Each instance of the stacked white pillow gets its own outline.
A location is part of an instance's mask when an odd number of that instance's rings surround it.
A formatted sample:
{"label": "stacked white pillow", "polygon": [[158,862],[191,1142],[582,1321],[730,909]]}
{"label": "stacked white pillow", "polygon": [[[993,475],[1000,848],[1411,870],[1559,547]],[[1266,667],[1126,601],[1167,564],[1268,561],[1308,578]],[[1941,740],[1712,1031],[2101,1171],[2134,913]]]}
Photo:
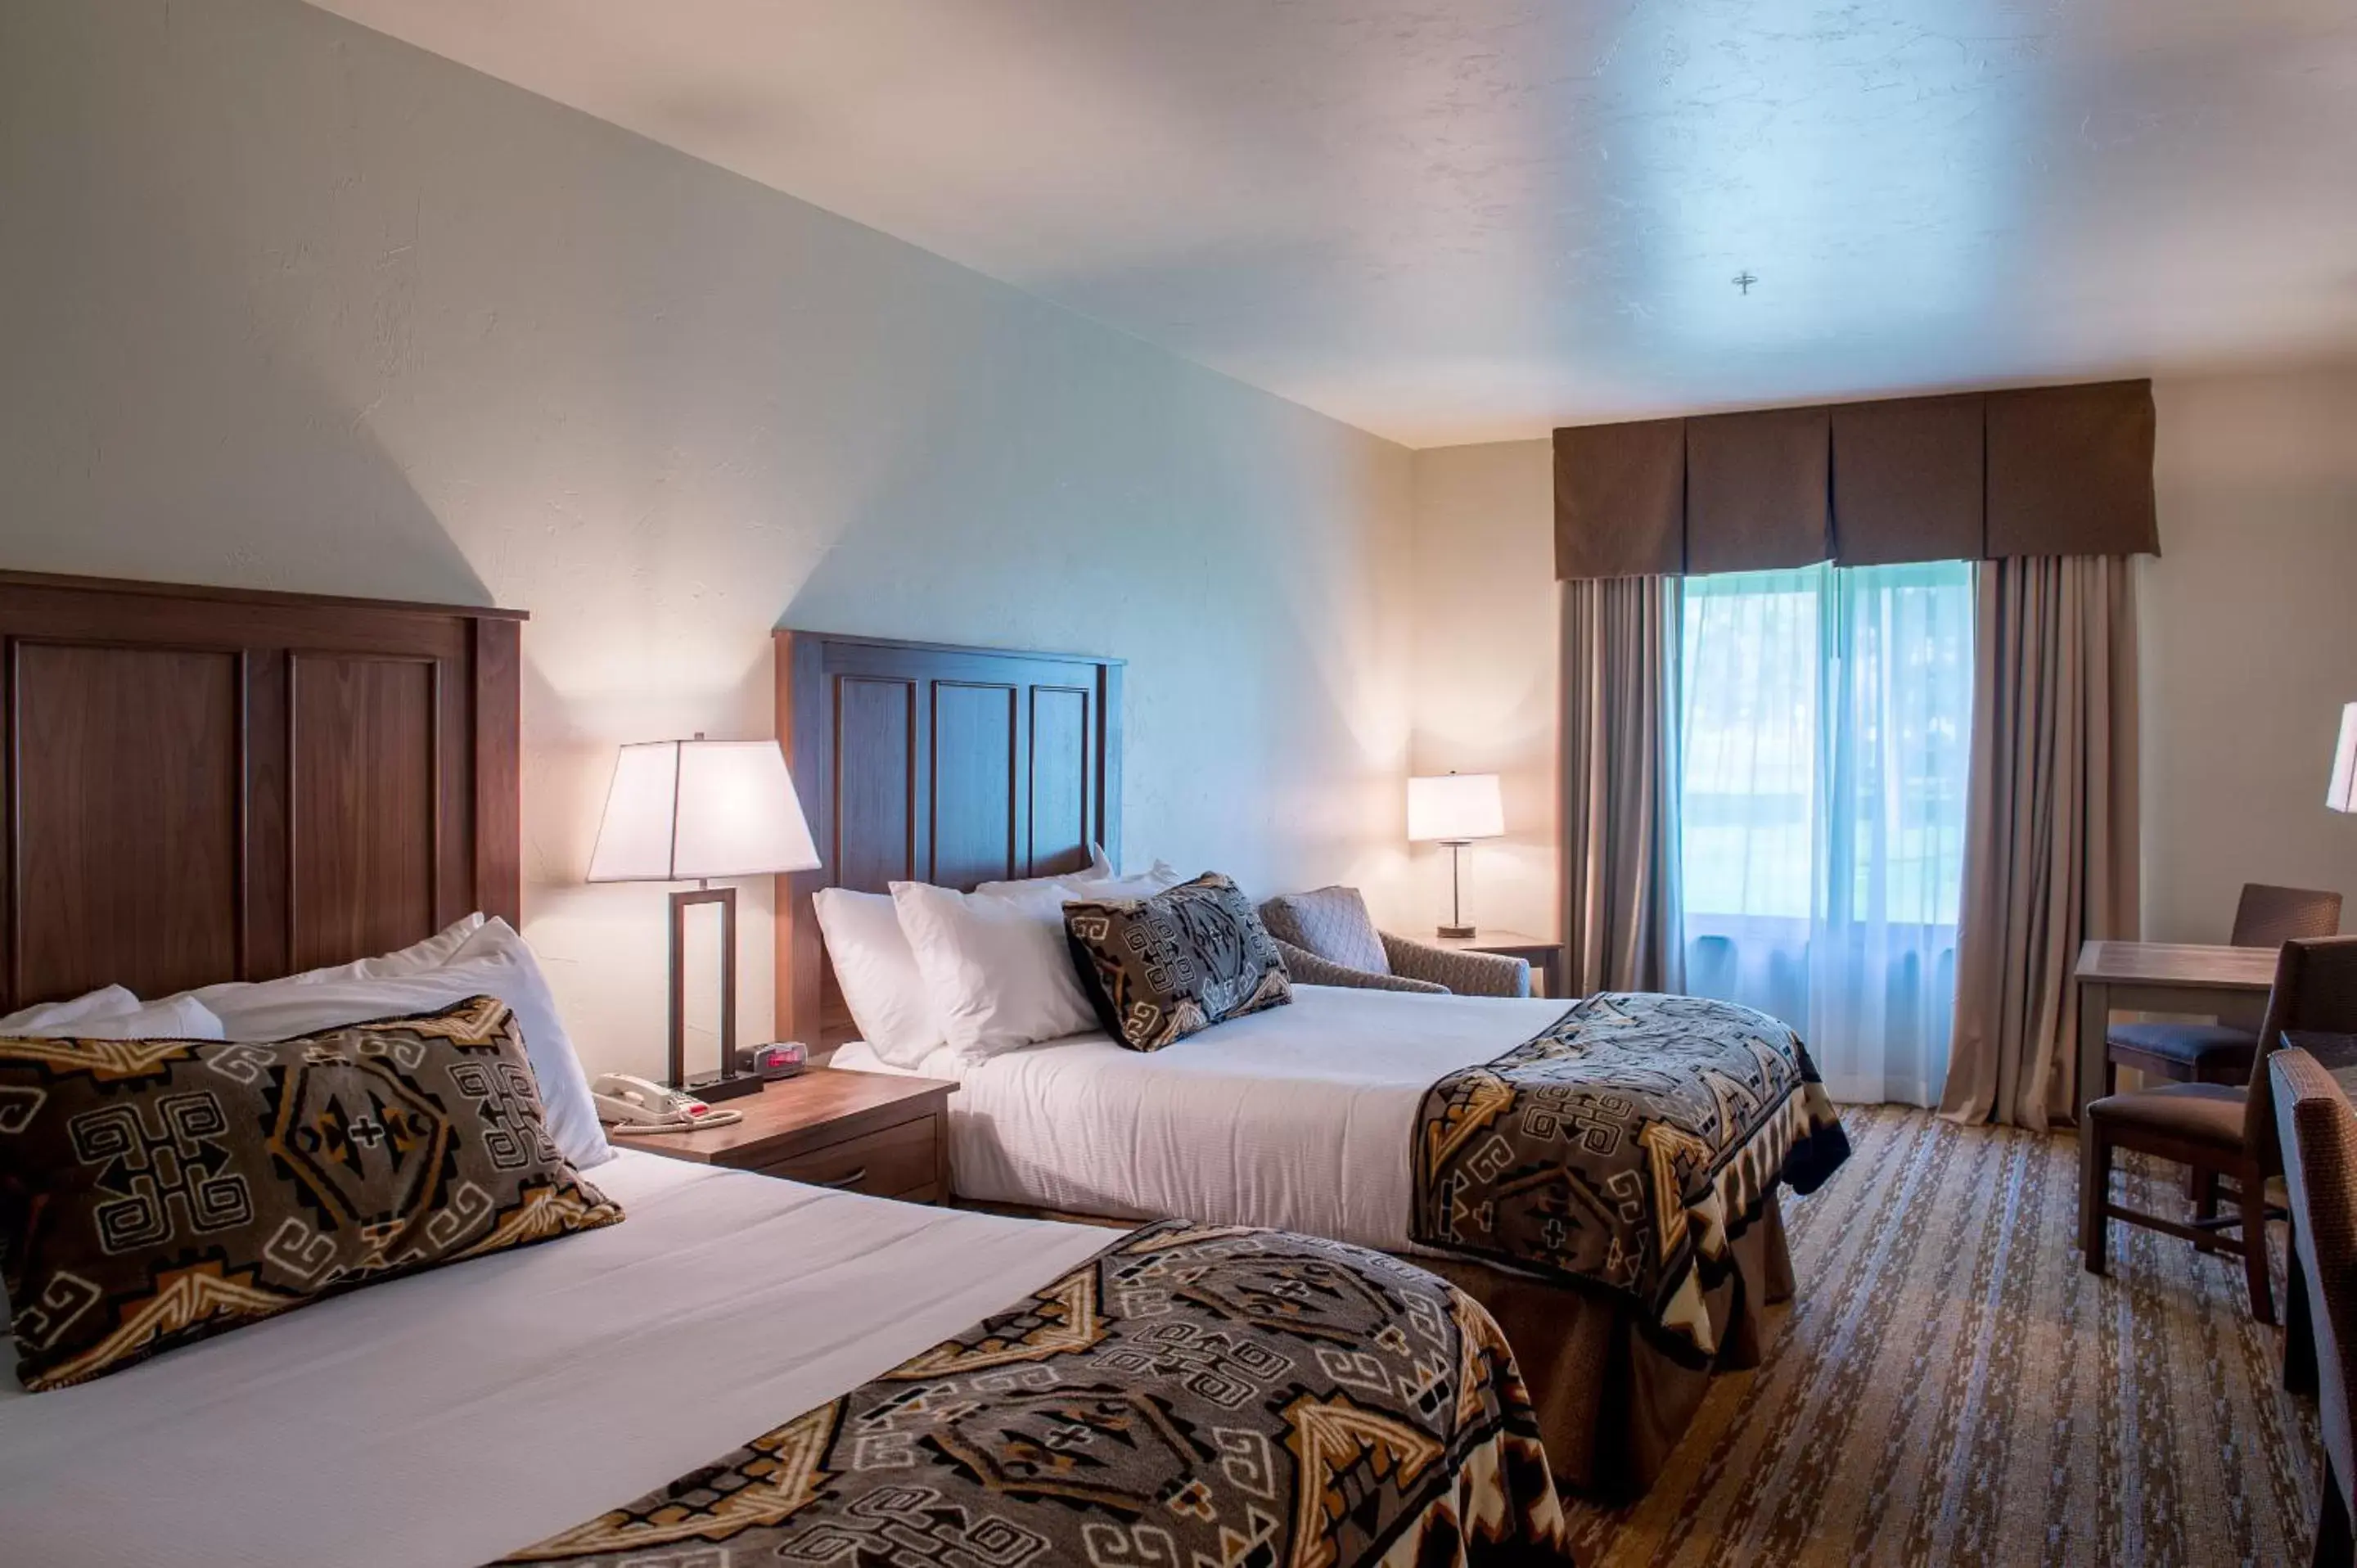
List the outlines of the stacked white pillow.
{"label": "stacked white pillow", "polygon": [[862,1039],[888,1064],[913,1069],[944,1042],[945,1033],[908,939],[903,935],[891,896],[826,887],[814,894],[813,906],[834,974]]}
{"label": "stacked white pillow", "polygon": [[597,1120],[586,1077],[529,946],[504,920],[477,914],[409,950],[264,983],[227,983],[188,993],[219,1017],[226,1039],[244,1041],[274,1041],[341,1025],[436,1010],[479,994],[494,995],[512,1009],[541,1096],[551,1136],[574,1166],[586,1171],[613,1156]]}
{"label": "stacked white pillow", "polygon": [[947,1043],[968,1059],[976,1059],[1029,1044],[1083,1032],[1093,1026],[1094,1015],[1070,959],[1060,915],[1065,898],[1082,896],[1056,885],[1016,894],[965,894],[931,885],[902,882],[890,885],[899,922],[940,1016]]}
{"label": "stacked white pillow", "polygon": [[1163,862],[1143,875],[1116,878],[1101,860],[1091,870],[1055,877],[984,884],[970,894],[921,883],[892,883],[889,896],[824,889],[813,904],[834,974],[863,1039],[885,1063],[913,1069],[945,1043],[969,1059],[1093,1029],[1097,1021],[1068,952],[1061,908],[1068,899],[1144,897],[1175,885],[1181,878]]}
{"label": "stacked white pillow", "polygon": [[184,995],[145,1004],[125,986],[111,985],[66,1002],[42,1004],[0,1017],[0,1036],[14,1037],[66,1037],[101,1039],[167,1039],[221,1040],[225,1037],[221,1021],[192,996]]}

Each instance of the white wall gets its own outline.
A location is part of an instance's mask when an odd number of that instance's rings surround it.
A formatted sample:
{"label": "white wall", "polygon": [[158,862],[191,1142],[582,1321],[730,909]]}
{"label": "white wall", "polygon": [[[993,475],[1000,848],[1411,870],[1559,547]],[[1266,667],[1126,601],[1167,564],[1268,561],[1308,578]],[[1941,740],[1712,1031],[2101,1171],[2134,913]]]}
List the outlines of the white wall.
{"label": "white wall", "polygon": [[[2352,900],[2347,928],[2357,931],[2357,820],[2322,808],[2340,705],[2357,697],[2357,366],[2155,380],[2158,435],[2156,476],[2163,556],[2141,566],[2145,929],[2153,940],[2223,940],[2240,885],[2252,880],[2341,889]],[[1498,769],[1505,778],[1512,839],[1481,865],[1483,921],[1555,934],[1556,596],[1551,568],[1552,470],[1549,444],[1542,440],[1422,450],[1415,454],[1414,767]]]}
{"label": "white wall", "polygon": [[[615,743],[688,733],[770,734],[770,629],[782,625],[1127,657],[1125,832],[1132,856],[1222,868],[1267,891],[1340,877],[1387,889],[1402,865],[1409,454],[846,221],[290,0],[16,0],[0,18],[0,565],[525,607],[526,921],[593,1069],[661,1062],[663,890],[580,885]],[[770,988],[767,886],[748,886],[744,1029],[767,1038]]]}

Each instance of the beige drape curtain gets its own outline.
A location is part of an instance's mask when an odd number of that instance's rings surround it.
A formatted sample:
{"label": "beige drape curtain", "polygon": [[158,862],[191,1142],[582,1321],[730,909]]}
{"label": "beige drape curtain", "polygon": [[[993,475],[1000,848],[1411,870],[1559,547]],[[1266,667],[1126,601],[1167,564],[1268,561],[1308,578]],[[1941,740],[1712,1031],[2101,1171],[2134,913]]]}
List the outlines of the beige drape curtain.
{"label": "beige drape curtain", "polygon": [[2132,562],[2118,556],[2027,556],[1983,562],[1977,568],[1974,714],[1953,1038],[1941,1114],[1964,1122],[1992,1121],[2039,1129],[2072,1120],[2076,1101],[2077,1014],[2070,1000],[2071,974],[2083,940],[2136,938],[2138,932],[2136,638]]}
{"label": "beige drape curtain", "polygon": [[1676,813],[1678,736],[1675,665],[1680,630],[1680,585],[1675,577],[1622,577],[1572,580],[1563,583],[1561,655],[1566,981],[1572,995],[1608,990],[1683,991]]}

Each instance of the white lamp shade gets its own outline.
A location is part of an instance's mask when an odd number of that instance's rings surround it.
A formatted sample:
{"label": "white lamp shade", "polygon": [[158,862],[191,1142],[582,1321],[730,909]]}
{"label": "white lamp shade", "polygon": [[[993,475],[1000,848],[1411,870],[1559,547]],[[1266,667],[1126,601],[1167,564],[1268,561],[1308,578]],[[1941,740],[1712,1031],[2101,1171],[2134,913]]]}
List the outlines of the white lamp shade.
{"label": "white lamp shade", "polygon": [[780,750],[776,742],[689,740],[634,744],[620,750],[587,880],[593,882],[685,880],[740,876],[814,869],[822,864]]}
{"label": "white lamp shade", "polygon": [[2357,702],[2344,705],[2327,804],[2334,811],[2357,813]]}
{"label": "white lamp shade", "polygon": [[1408,835],[1411,841],[1455,842],[1500,836],[1504,832],[1500,780],[1495,774],[1451,775],[1413,778],[1408,782]]}

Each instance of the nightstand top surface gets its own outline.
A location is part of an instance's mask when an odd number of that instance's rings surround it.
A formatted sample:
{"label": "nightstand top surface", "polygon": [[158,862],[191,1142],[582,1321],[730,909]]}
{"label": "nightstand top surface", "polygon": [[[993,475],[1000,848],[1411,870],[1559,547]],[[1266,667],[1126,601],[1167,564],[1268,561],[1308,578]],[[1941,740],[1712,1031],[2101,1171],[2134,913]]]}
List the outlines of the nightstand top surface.
{"label": "nightstand top surface", "polygon": [[1473,936],[1467,938],[1432,936],[1417,936],[1415,940],[1435,946],[1454,950],[1495,951],[1505,950],[1554,949],[1562,946],[1558,940],[1508,929],[1481,928]]}
{"label": "nightstand top surface", "polygon": [[774,1158],[856,1132],[937,1112],[958,1086],[950,1080],[814,1067],[795,1077],[769,1082],[760,1093],[716,1102],[715,1108],[740,1111],[741,1121],[707,1130],[650,1134],[609,1133],[608,1141],[617,1148],[637,1148],[671,1157],[708,1164],[740,1164],[748,1155]]}

